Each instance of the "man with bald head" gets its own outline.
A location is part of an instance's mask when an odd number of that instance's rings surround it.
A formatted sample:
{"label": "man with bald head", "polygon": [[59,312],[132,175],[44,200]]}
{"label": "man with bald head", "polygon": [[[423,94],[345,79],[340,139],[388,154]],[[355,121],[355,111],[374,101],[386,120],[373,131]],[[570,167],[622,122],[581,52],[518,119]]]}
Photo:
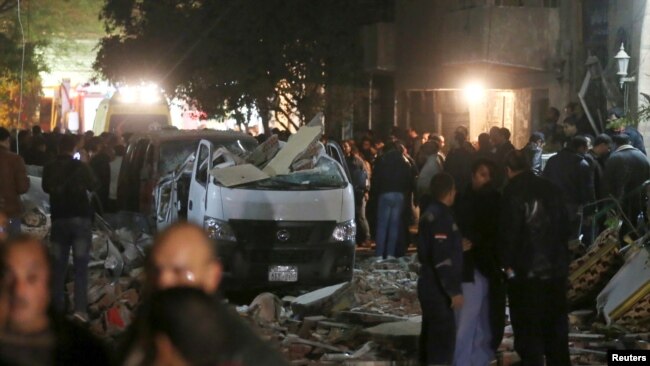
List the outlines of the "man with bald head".
{"label": "man with bald head", "polygon": [[106,354],[101,344],[85,330],[62,318],[56,317],[50,309],[50,285],[51,269],[48,254],[44,245],[36,239],[26,235],[19,235],[6,242],[0,251],[1,286],[0,291],[0,365],[57,365],[61,364],[88,365],[108,365]]}
{"label": "man with bald head", "polygon": [[[212,296],[214,303],[214,317],[219,320],[219,329],[227,326],[228,335],[227,339],[217,342],[223,335],[215,334],[208,338],[214,340],[213,351],[221,361],[218,365],[261,366],[281,366],[288,365],[279,353],[257,337],[249,327],[243,323],[237,314],[227,307],[217,293],[223,272],[217,253],[216,247],[201,227],[185,222],[180,222],[169,227],[156,236],[147,261],[147,281],[151,289],[148,297],[144,298],[138,314],[124,342],[125,348],[120,354],[126,358],[119,363],[125,365],[140,365],[154,362],[155,355],[153,335],[156,327],[152,316],[155,312],[151,305],[151,294],[155,295],[158,291],[179,287],[188,287],[197,288]],[[193,321],[192,314],[187,314],[188,322]]]}
{"label": "man with bald head", "polygon": [[181,222],[171,226],[164,231],[156,238],[149,257],[148,275],[151,284],[154,288],[163,289],[182,286],[197,287],[210,294],[216,293],[222,277],[222,267],[217,255],[216,247],[206,235],[202,228],[186,222]]}

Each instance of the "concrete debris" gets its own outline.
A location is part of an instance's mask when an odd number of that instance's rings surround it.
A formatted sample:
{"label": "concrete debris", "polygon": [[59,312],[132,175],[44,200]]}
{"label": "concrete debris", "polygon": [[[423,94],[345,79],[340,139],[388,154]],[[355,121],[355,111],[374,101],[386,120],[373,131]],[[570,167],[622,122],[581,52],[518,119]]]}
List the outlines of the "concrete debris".
{"label": "concrete debris", "polygon": [[276,295],[269,293],[262,293],[256,297],[245,311],[251,315],[258,323],[277,323],[284,311],[282,307],[282,301]]}
{"label": "concrete debris", "polygon": [[620,255],[619,251],[618,228],[610,228],[603,231],[589,248],[586,253],[572,262],[569,267],[570,274],[567,298],[570,304],[576,307],[593,303],[597,295],[606,285],[616,272],[621,266],[623,261]]}
{"label": "concrete debris", "polygon": [[276,155],[280,148],[280,142],[277,135],[271,135],[266,141],[261,144],[254,150],[251,153],[246,159],[249,163],[259,167],[265,165],[269,161]]}
{"label": "concrete debris", "polygon": [[314,291],[298,297],[291,304],[291,308],[294,313],[300,316],[319,314],[331,314],[334,312],[344,310],[355,302],[354,295],[349,282],[327,287]]}
{"label": "concrete debris", "polygon": [[322,128],[318,126],[314,127],[306,126],[302,126],[296,134],[292,135],[286,145],[280,149],[273,159],[266,165],[263,171],[271,176],[291,174],[290,166],[299,157],[309,148],[311,144],[318,140],[322,134]]}
{"label": "concrete debris", "polygon": [[39,227],[47,225],[47,216],[39,207],[34,205],[28,208],[26,207],[24,213],[22,217],[22,221],[23,225],[30,227]]}
{"label": "concrete debris", "polygon": [[284,304],[285,316],[280,316],[277,323],[262,322],[249,310],[258,304],[268,303],[270,308],[277,305],[278,301],[268,294],[261,294],[250,306],[238,308],[239,314],[249,320],[264,338],[279,345],[285,355],[293,364],[308,365],[331,364],[362,365],[378,365],[397,361],[401,364],[417,364],[417,339],[420,329],[421,315],[416,293],[417,275],[410,270],[417,269],[415,255],[405,258],[377,263],[370,260],[357,261],[354,278],[351,282],[330,286],[295,297],[288,296],[279,302]]}
{"label": "concrete debris", "polygon": [[244,165],[234,166],[223,168],[216,168],[210,171],[210,174],[215,177],[215,179],[225,187],[231,187],[250,183],[266,179],[268,179],[270,176],[253,165],[251,164],[246,164]]}
{"label": "concrete debris", "polygon": [[626,262],[597,297],[596,307],[608,325],[618,324],[632,331],[650,331],[650,268],[647,264],[650,259],[647,248],[641,247],[633,247],[627,254]]}

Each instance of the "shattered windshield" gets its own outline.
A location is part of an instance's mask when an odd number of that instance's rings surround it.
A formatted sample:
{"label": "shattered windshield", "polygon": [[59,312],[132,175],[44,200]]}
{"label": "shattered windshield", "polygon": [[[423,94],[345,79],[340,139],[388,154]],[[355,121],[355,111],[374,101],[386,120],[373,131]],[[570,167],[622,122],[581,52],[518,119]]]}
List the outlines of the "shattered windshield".
{"label": "shattered windshield", "polygon": [[[196,152],[201,137],[196,139],[191,139],[168,141],[161,143],[160,148],[160,158],[158,164],[158,171],[162,176],[174,170],[187,159],[187,157]],[[255,149],[256,145],[250,141],[234,139],[224,144],[223,138],[212,140],[216,147],[224,147],[238,155]]]}
{"label": "shattered windshield", "polygon": [[334,160],[327,156],[321,156],[317,161],[313,168],[293,172],[286,175],[280,175],[246,185],[242,187],[257,189],[285,189],[289,190],[294,189],[299,190],[344,188],[348,184],[339,166]]}

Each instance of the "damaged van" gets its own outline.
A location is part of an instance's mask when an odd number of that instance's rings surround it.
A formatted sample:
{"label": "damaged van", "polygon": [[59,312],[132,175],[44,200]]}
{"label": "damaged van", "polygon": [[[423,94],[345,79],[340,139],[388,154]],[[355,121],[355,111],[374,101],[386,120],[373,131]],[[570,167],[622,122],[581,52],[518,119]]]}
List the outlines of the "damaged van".
{"label": "damaged van", "polygon": [[353,192],[340,150],[330,143],[326,146],[319,142],[321,127],[305,126],[285,144],[274,136],[251,151],[245,146],[219,146],[208,140],[201,140],[194,154],[190,156],[173,172],[160,180],[155,191],[157,227],[161,229],[181,218],[203,226],[216,244],[223,263],[225,288],[271,287],[275,285],[298,284],[302,286],[334,284],[350,280],[353,272],[356,229],[354,218]]}

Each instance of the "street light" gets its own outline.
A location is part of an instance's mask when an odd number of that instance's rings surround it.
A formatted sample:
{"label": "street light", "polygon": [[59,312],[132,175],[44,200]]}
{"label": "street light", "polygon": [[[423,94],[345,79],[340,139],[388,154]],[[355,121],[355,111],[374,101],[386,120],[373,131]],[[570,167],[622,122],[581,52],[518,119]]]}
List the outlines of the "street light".
{"label": "street light", "polygon": [[628,69],[630,57],[625,51],[624,45],[625,44],[621,43],[621,47],[619,51],[615,57],[618,66],[618,70],[617,74],[620,78],[620,87],[624,90],[623,94],[624,104],[624,109],[625,113],[629,112],[628,99],[628,95],[629,91],[626,83],[631,83],[636,81],[634,76],[628,78]]}
{"label": "street light", "polygon": [[625,83],[626,82],[635,82],[635,77],[627,78],[628,73],[628,69],[630,57],[626,52],[623,43],[621,43],[620,50],[614,58],[616,59],[618,66],[618,70],[617,74],[620,78],[620,84],[622,89]]}

